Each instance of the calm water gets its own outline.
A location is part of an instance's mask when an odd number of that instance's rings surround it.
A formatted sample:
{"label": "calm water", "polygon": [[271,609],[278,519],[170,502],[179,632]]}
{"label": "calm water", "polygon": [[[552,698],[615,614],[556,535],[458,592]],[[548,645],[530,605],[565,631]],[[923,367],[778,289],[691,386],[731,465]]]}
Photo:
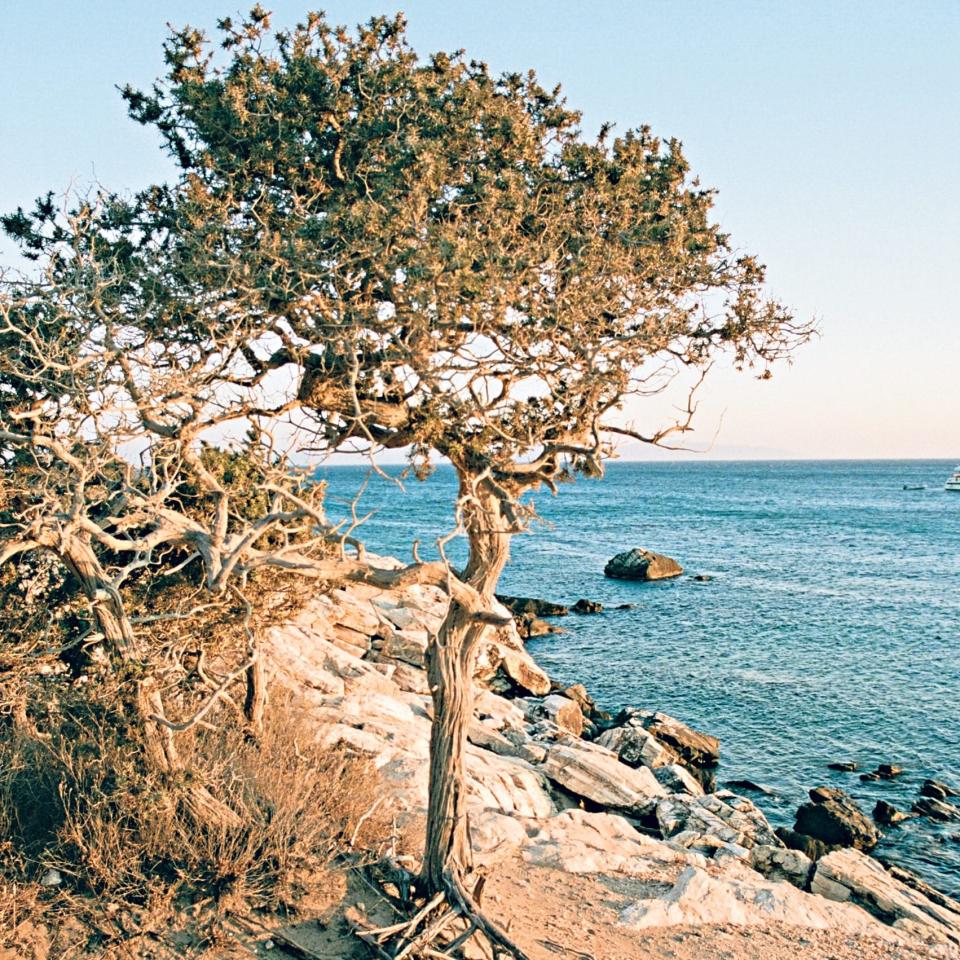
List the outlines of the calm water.
{"label": "calm water", "polygon": [[[614,463],[603,481],[582,481],[536,500],[547,525],[516,539],[501,590],[571,603],[583,596],[609,605],[636,603],[635,609],[558,620],[569,633],[531,640],[529,648],[553,677],[582,682],[608,710],[627,705],[661,709],[722,738],[721,779],[747,778],[769,786],[776,796],[757,798],[774,823],[787,823],[810,786],[835,783],[852,793],[869,812],[879,797],[908,810],[925,776],[960,784],[960,495],[941,490],[953,462],[884,462]],[[449,527],[454,484],[451,471],[442,468],[427,483],[408,482],[405,493],[380,479],[371,481],[360,507],[380,511],[366,526],[365,539],[372,550],[408,558],[414,537],[428,543]],[[914,870],[954,895],[960,894],[960,823],[938,827],[923,819],[887,829],[878,853]],[[688,576],[664,583],[636,584],[604,579],[603,566],[611,555],[635,545],[672,555],[691,573],[708,573],[715,579],[700,584]],[[909,772],[894,783],[861,783],[856,774],[831,773],[825,764],[850,758],[870,770],[879,762],[899,763]],[[355,490],[364,471],[336,467],[326,472],[332,514],[337,500]],[[925,491],[903,491],[903,484],[927,483]]]}

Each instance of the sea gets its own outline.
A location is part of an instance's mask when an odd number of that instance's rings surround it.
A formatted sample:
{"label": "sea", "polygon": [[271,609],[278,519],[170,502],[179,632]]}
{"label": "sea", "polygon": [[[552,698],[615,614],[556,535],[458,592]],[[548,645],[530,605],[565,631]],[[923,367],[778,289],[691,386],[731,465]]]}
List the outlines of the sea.
{"label": "sea", "polygon": [[[943,491],[954,461],[702,461],[614,462],[601,480],[579,480],[533,498],[542,522],[515,538],[500,592],[572,604],[581,597],[602,602],[604,613],[556,619],[566,632],[532,639],[527,648],[551,676],[563,682],[582,682],[601,707],[613,712],[627,705],[664,711],[722,740],[718,781],[749,779],[767,791],[747,793],[776,825],[789,825],[810,788],[828,784],[848,791],[868,814],[880,798],[909,811],[924,778],[938,779],[960,789],[960,494]],[[413,540],[420,540],[422,557],[436,556],[434,542],[453,527],[454,474],[442,465],[426,481],[385,479],[362,466],[324,468],[330,515],[350,516],[349,503],[366,480],[357,511],[368,518],[359,532],[371,551],[410,560]],[[940,824],[918,817],[886,829],[875,854],[913,871],[948,894],[960,897],[960,822]],[[678,559],[687,573],[678,579],[651,583],[622,582],[603,577],[607,559],[633,546],[653,550]],[[829,771],[835,761],[856,761],[862,773],[886,762],[906,770],[893,781],[862,782],[858,774]],[[456,541],[450,551],[455,562],[465,555]]]}

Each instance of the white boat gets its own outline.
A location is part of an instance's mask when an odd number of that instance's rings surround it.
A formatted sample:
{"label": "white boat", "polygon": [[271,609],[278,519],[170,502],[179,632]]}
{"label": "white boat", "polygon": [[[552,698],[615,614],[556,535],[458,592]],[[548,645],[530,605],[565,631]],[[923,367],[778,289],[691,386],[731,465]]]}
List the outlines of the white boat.
{"label": "white boat", "polygon": [[960,465],[958,465],[951,476],[947,481],[944,488],[947,491],[960,492]]}

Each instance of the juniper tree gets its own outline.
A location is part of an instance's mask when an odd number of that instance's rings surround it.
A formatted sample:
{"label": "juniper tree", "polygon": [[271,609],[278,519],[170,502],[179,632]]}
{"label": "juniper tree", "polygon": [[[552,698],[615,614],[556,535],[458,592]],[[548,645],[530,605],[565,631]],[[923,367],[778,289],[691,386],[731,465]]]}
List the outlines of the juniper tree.
{"label": "juniper tree", "polygon": [[[301,456],[351,450],[375,460],[383,450],[404,450],[419,474],[439,455],[451,463],[459,480],[455,516],[470,549],[464,569],[446,574],[457,591],[427,660],[435,713],[431,740],[430,799],[422,884],[470,906],[462,875],[470,868],[463,762],[466,726],[472,711],[471,656],[494,610],[494,592],[514,536],[535,516],[528,494],[582,474],[598,476],[620,437],[657,445],[692,428],[693,402],[679,420],[640,431],[628,422],[629,403],[664,388],[676,371],[691,370],[696,383],[721,354],[762,376],[810,333],[780,305],[763,297],[764,268],[754,257],[738,252],[712,218],[713,193],[692,178],[679,141],[662,141],[645,126],[613,137],[609,126],[588,138],[558,89],[544,89],[532,72],[497,75],[459,51],[419,58],[406,41],[403,17],[375,18],[352,33],[313,13],[291,31],[275,31],[259,6],[243,21],[220,21],[221,55],[198,29],[176,30],[166,45],[167,72],[150,91],[124,90],[131,117],[157,130],[178,171],[174,180],[108,206],[100,230],[108,257],[124,264],[125,296],[138,303],[138,321],[163,348],[230,336],[230,375],[219,388],[264,396],[295,416]],[[27,245],[43,246],[43,217],[11,223]]]}

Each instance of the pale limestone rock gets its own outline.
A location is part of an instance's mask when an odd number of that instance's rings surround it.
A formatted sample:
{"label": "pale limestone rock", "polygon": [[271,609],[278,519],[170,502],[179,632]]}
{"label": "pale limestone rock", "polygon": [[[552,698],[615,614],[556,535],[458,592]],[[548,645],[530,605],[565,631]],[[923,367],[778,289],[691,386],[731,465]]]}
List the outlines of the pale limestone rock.
{"label": "pale limestone rock", "polygon": [[527,833],[521,820],[514,816],[509,816],[490,809],[486,809],[470,814],[470,839],[475,862],[479,865],[490,864],[511,855],[527,841]]}
{"label": "pale limestone rock", "polygon": [[805,894],[788,884],[764,881],[757,873],[744,867],[733,868],[721,878],[713,877],[703,869],[691,865],[685,868],[671,890],[662,896],[638,901],[621,912],[621,922],[629,927],[642,928],[683,925],[728,924],[743,926],[766,924],[771,922],[818,929],[839,928],[848,932],[884,936],[889,939],[893,936],[864,912]]}
{"label": "pale limestone rock", "polygon": [[556,813],[556,807],[551,798],[545,778],[529,764],[519,758],[499,756],[488,751],[467,747],[465,763],[468,781],[468,793],[479,801],[480,806],[527,818],[544,818]]}
{"label": "pale limestone rock", "polygon": [[592,749],[581,749],[562,744],[549,745],[541,768],[548,777],[570,792],[606,807],[626,809],[640,809],[648,807],[656,798],[665,796],[665,791],[648,768],[630,768],[620,762],[615,754],[591,744]]}
{"label": "pale limestone rock", "polygon": [[801,851],[763,844],[757,844],[752,847],[750,862],[754,869],[768,879],[776,881],[785,880],[800,889],[808,890],[814,867],[813,861]]}
{"label": "pale limestone rock", "polygon": [[678,755],[666,747],[638,723],[629,723],[607,730],[598,737],[596,742],[618,754],[621,760],[631,766],[644,766],[652,768],[662,767],[676,763]]}
{"label": "pale limestone rock", "polygon": [[682,864],[705,861],[694,854],[676,850],[662,842],[639,833],[623,817],[605,813],[593,813],[578,809],[568,809],[542,823],[521,851],[524,860],[532,864],[582,874],[622,874],[630,876],[642,876],[648,874],[653,863],[668,864]]}
{"label": "pale limestone rock", "polygon": [[657,781],[671,793],[684,793],[690,796],[704,796],[704,791],[702,785],[686,768],[678,764],[671,764],[667,766],[655,767],[653,771]]}
{"label": "pale limestone rock", "polygon": [[578,703],[564,696],[557,694],[553,694],[544,698],[541,707],[545,716],[552,720],[559,727],[578,737],[582,735],[584,724],[584,716]]}
{"label": "pale limestone rock", "polygon": [[717,838],[726,844],[732,844],[749,849],[758,843],[779,847],[783,846],[763,814],[751,801],[726,791],[698,797],[681,794],[671,795],[657,804],[657,819],[663,836],[669,838],[683,832],[692,832]]}
{"label": "pale limestone rock", "polygon": [[940,903],[935,903],[920,892],[895,879],[875,860],[855,849],[847,848],[832,852],[818,860],[811,884],[811,892],[830,900],[854,902],[893,925],[923,931],[928,937],[960,943],[960,905],[944,899],[945,903],[954,903],[955,909]]}

